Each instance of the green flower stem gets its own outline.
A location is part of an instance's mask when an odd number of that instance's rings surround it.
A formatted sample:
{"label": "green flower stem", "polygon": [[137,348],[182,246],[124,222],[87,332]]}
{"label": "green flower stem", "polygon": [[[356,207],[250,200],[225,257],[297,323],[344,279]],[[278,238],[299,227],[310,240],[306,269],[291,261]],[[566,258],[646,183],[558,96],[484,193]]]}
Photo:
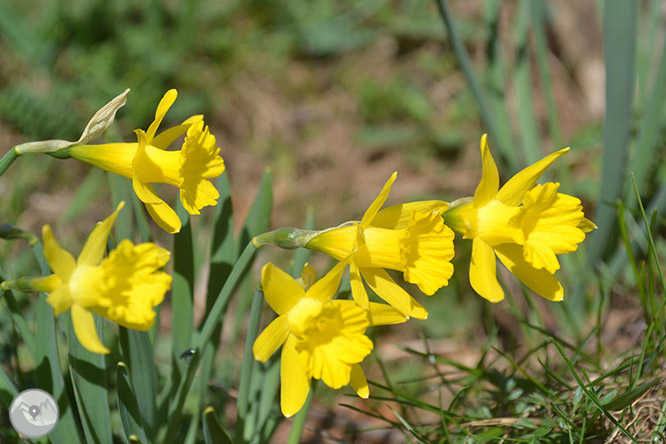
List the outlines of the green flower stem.
{"label": "green flower stem", "polygon": [[196,347],[196,352],[192,357],[189,363],[186,374],[181,380],[177,389],[174,401],[171,405],[169,411],[169,422],[163,442],[166,444],[170,444],[176,435],[180,425],[180,418],[183,406],[201,359],[203,345],[211,339],[212,334],[219,319],[225,311],[233,291],[235,290],[258,249],[257,245],[252,240],[246,247],[231,271],[229,277],[222,288],[201,329]]}
{"label": "green flower stem", "polygon": [[0,160],[0,175],[1,177],[4,173],[14,161],[18,156],[18,153],[16,153],[15,148],[11,148]]}
{"label": "green flower stem", "polygon": [[288,439],[287,444],[298,444],[301,442],[301,438],[314,395],[316,388],[317,380],[313,380],[311,385],[309,394],[303,406],[294,417]]}

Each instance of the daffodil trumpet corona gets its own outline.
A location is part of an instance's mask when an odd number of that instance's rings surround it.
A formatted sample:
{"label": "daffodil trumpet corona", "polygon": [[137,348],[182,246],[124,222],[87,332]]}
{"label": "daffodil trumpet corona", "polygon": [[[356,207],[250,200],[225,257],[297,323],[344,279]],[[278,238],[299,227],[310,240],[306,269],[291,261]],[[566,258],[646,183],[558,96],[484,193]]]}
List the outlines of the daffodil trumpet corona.
{"label": "daffodil trumpet corona", "polygon": [[427,319],[427,310],[420,304],[391,277],[386,269],[401,271],[405,281],[416,284],[423,293],[431,296],[440,288],[446,285],[453,272],[451,261],[454,255],[453,239],[455,233],[444,223],[441,215],[449,207],[446,202],[434,200],[405,203],[381,209],[397,176],[394,172],[384,186],[380,193],[367,210],[360,221],[349,221],[339,226],[319,231],[288,229],[278,230],[255,238],[255,245],[271,244],[286,248],[302,247],[323,252],[337,260],[349,259],[352,294],[355,301],[363,308],[369,308],[369,299],[365,283],[381,298],[405,315],[419,319]]}
{"label": "daffodil trumpet corona", "polygon": [[455,201],[444,215],[445,222],[465,238],[473,241],[469,277],[472,288],[479,294],[491,302],[500,302],[504,297],[504,293],[496,277],[496,257],[522,282],[540,296],[553,301],[561,301],[564,296],[564,290],[554,274],[560,267],[557,255],[574,252],[585,238],[586,233],[596,228],[595,224],[584,217],[581,201],[575,197],[558,192],[560,183],[549,182],[537,185],[538,180],[549,166],[557,159],[568,152],[569,148],[563,149],[549,155],[519,172],[500,188],[498,170],[488,147],[487,136],[483,135],[481,139],[482,177],[473,197]]}
{"label": "daffodil trumpet corona", "polygon": [[2,283],[2,288],[48,293],[47,301],[52,307],[56,316],[70,310],[75,334],[81,344],[90,352],[105,354],[110,351],[101,341],[96,330],[93,312],[130,329],[146,331],[152,327],[155,319],[154,307],[160,304],[171,284],[172,277],[161,270],[170,258],[170,252],[152,243],[133,244],[130,240],[123,240],[105,257],[108,236],[118,213],[125,206],[122,201],[113,213],[93,229],[76,261],[70,253],[59,246],[49,225],[45,225],[42,231],[44,255],[53,273],[48,276],[29,279],[23,278]]}

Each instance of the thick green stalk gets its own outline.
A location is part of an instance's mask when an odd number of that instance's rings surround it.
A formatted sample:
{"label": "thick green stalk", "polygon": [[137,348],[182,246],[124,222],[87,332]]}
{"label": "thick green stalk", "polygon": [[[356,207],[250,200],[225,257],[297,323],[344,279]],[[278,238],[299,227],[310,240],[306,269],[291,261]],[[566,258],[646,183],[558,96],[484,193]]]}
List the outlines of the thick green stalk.
{"label": "thick green stalk", "polygon": [[4,173],[14,161],[18,156],[14,148],[11,148],[0,160],[0,175],[1,177]]}

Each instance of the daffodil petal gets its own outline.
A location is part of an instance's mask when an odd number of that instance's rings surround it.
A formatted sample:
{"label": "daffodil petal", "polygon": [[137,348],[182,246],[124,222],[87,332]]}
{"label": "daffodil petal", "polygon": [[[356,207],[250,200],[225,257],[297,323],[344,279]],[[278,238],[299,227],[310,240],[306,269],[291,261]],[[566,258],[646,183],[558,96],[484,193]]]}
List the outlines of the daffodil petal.
{"label": "daffodil petal", "polygon": [[384,203],[387,198],[393,184],[397,177],[397,172],[394,172],[387,181],[384,186],[380,193],[377,197],[368,208],[365,213],[361,221],[361,226],[365,228],[370,225]]}
{"label": "daffodil petal", "polygon": [[481,139],[480,146],[482,161],[482,178],[475,192],[474,197],[473,206],[476,208],[482,207],[495,197],[499,188],[499,174],[487,142],[487,134],[484,134]]}
{"label": "daffodil petal", "polygon": [[151,145],[161,149],[166,149],[178,138],[187,132],[187,131],[192,124],[197,122],[203,120],[203,115],[197,115],[191,117],[181,124],[167,129],[154,137],[151,143]]}
{"label": "daffodil petal", "polygon": [[281,408],[282,412],[285,417],[290,417],[297,413],[303,406],[307,398],[310,388],[310,376],[305,373],[305,368],[302,364],[298,356],[296,349],[296,340],[294,336],[289,336],[283,346],[281,358]]}
{"label": "daffodil petal", "polygon": [[366,309],[368,308],[369,300],[367,292],[362,280],[361,276],[360,271],[357,265],[352,261],[350,264],[350,284],[353,298],[356,303],[363,308]]}
{"label": "daffodil petal", "polygon": [[477,293],[486,299],[494,303],[501,301],[504,297],[503,291],[496,278],[496,263],[495,254],[492,248],[481,239],[477,238],[473,240],[473,248],[469,273],[470,284]]}
{"label": "daffodil petal", "polygon": [[154,189],[150,183],[144,183],[139,176],[138,172],[139,171],[135,170],[132,181],[133,188],[137,196],[142,202],[146,203],[157,204],[164,201],[155,193]]}
{"label": "daffodil petal", "polygon": [[568,152],[570,148],[565,148],[549,155],[530,166],[527,167],[515,175],[501,188],[497,194],[496,199],[510,206],[518,206],[523,200],[525,193],[531,189],[549,166],[557,159]]}
{"label": "daffodil petal", "polygon": [[505,244],[495,248],[495,252],[503,264],[522,282],[536,293],[541,296],[552,301],[561,301],[563,298],[563,288],[557,279],[545,269],[537,269],[525,261],[521,245]]}
{"label": "daffodil petal", "polygon": [[428,201],[420,201],[395,205],[379,211],[373,220],[371,225],[375,227],[398,230],[408,227],[412,213],[418,213],[429,214],[436,212],[441,214],[448,210],[449,205],[447,202],[434,200]]}
{"label": "daffodil petal", "polygon": [[96,330],[94,318],[92,313],[86,309],[74,304],[71,308],[71,316],[74,330],[79,341],[87,350],[93,353],[107,354],[111,351],[101,343]]}
{"label": "daffodil petal", "polygon": [[365,376],[360,364],[353,364],[351,369],[350,380],[350,384],[360,398],[367,399],[369,396],[369,387]]}
{"label": "daffodil petal", "polygon": [[316,272],[314,268],[309,263],[305,263],[301,272],[300,279],[298,280],[300,285],[302,286],[305,291],[309,290],[316,281]]}
{"label": "daffodil petal", "polygon": [[48,225],[44,225],[42,232],[44,255],[50,267],[64,282],[68,282],[76,266],[75,260],[71,254],[58,245],[53,235],[51,227]]}
{"label": "daffodil petal", "polygon": [[124,206],[125,202],[120,202],[115,211],[102,222],[97,224],[90,234],[77,260],[77,265],[98,265],[102,260],[106,251],[108,237],[109,235],[118,213]]}
{"label": "daffodil petal", "polygon": [[262,289],[266,300],[270,307],[279,315],[286,313],[305,296],[305,292],[295,279],[288,274],[269,262],[262,269]]}
{"label": "daffodil petal", "polygon": [[156,110],[155,117],[154,121],[151,124],[146,132],[149,143],[155,136],[157,129],[161,123],[165,115],[175,101],[177,97],[177,90],[173,89],[169,89],[165,94],[161,100]]}
{"label": "daffodil petal", "polygon": [[343,272],[349,260],[342,260],[325,275],[319,280],[315,282],[312,286],[306,293],[306,297],[319,301],[323,303],[330,301],[335,295],[338,289]]}
{"label": "daffodil petal", "polygon": [[253,353],[256,360],[262,362],[267,362],[274,353],[286,340],[289,334],[288,323],[288,319],[286,315],[282,315],[273,320],[262,332],[255,341],[253,347]]}
{"label": "daffodil petal", "polygon": [[50,292],[46,300],[53,309],[55,317],[65,312],[72,307],[73,302],[73,298],[70,289],[68,285],[63,285]]}
{"label": "daffodil petal", "polygon": [[181,223],[180,219],[174,210],[164,202],[162,202],[157,204],[147,203],[145,205],[151,217],[158,225],[162,229],[169,233],[178,233],[181,228]]}
{"label": "daffodil petal", "polygon": [[371,302],[369,304],[368,315],[369,321],[371,326],[382,325],[392,325],[406,322],[410,318],[390,305]]}
{"label": "daffodil petal", "polygon": [[407,316],[419,319],[427,319],[428,314],[426,309],[393,280],[385,270],[377,268],[362,268],[360,271],[365,281],[376,294],[402,313]]}

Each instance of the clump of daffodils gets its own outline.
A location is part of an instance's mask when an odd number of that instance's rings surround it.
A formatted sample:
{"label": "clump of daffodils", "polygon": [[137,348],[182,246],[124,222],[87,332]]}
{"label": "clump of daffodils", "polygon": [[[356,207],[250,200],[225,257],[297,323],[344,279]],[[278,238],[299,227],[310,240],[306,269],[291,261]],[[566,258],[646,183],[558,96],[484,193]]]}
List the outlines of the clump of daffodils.
{"label": "clump of daffodils", "polygon": [[[281,347],[281,410],[286,417],[296,414],[306,402],[312,379],[320,380],[335,390],[349,384],[361,398],[369,397],[369,388],[361,364],[375,346],[366,333],[370,327],[404,323],[410,318],[427,319],[427,309],[391,275],[391,271],[429,297],[448,284],[453,274],[454,238],[456,232],[473,243],[469,279],[472,288],[489,302],[500,302],[505,295],[496,275],[497,259],[536,294],[553,301],[563,300],[564,291],[555,274],[560,267],[558,255],[572,253],[596,225],[584,216],[580,199],[560,192],[558,182],[537,183],[548,167],[569,149],[560,150],[525,168],[500,187],[498,171],[484,134],[481,139],[482,176],[473,196],[449,203],[438,200],[410,202],[383,208],[398,174],[394,172],[361,218],[319,231],[284,228],[257,236],[252,241],[255,247],[269,244],[288,249],[303,248],[319,251],[339,262],[318,281],[313,267],[306,265],[300,278],[296,280],[270,262],[262,268],[261,287],[267,303],[277,315],[254,341],[253,356],[264,363]],[[157,107],[154,120],[145,131],[137,128],[135,142],[96,144],[89,143],[107,129],[126,100],[128,90],[112,100],[94,115],[77,141],[51,140],[25,143],[14,148],[9,160],[0,163],[0,175],[19,154],[46,153],[62,158],[72,157],[132,180],[134,191],[158,226],[169,233],[178,233],[182,222],[171,206],[158,196],[152,184],[161,183],[178,187],[183,208],[191,215],[198,215],[203,207],[216,205],[220,194],[211,180],[226,171],[216,140],[199,114],[157,134],[158,128],[178,95],[175,89],[166,92]],[[135,244],[125,239],[106,255],[107,241],[122,202],[113,213],[93,229],[77,259],[58,245],[49,224],[43,227],[44,255],[53,273],[43,277],[18,279],[2,282],[2,289],[45,292],[56,316],[70,310],[75,335],[86,349],[95,353],[110,353],[96,332],[94,313],[127,328],[145,331],[153,326],[156,308],[163,300],[173,278],[162,270],[169,260],[170,252],[152,243]],[[33,245],[38,239],[6,224],[0,231],[0,238],[27,238]],[[348,266],[352,299],[336,299],[340,282]],[[176,151],[167,148],[184,135],[182,146]]]}

